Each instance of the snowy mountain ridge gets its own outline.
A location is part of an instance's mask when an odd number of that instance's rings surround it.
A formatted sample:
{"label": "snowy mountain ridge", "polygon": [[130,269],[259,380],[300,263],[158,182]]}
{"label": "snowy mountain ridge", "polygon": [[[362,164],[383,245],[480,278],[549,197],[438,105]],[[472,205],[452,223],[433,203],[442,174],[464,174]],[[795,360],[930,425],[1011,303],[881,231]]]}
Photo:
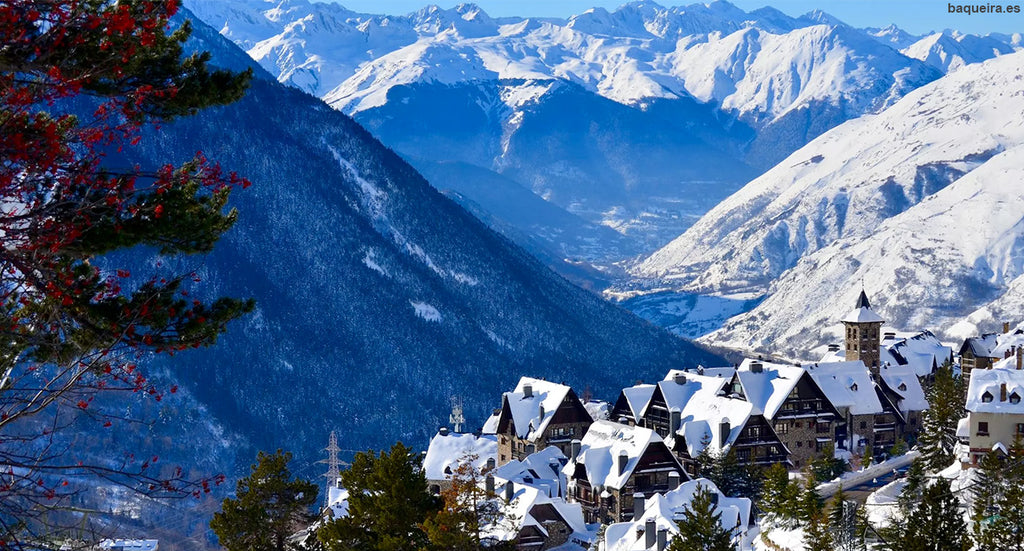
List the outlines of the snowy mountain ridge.
{"label": "snowy mountain ridge", "polygon": [[[1024,230],[1019,154],[1024,150],[1024,130],[1018,118],[1024,110],[1024,52],[965,67],[911,93],[882,113],[850,121],[824,134],[717,206],[679,238],[638,265],[636,275],[669,282],[687,292],[754,292],[768,295],[764,302],[705,338],[709,342],[751,349],[778,346],[791,352],[828,339],[828,330],[855,299],[862,285],[894,327],[915,328],[924,323],[950,337],[990,326],[1013,304],[1020,304]],[[971,326],[952,327],[956,320],[973,314]]]}

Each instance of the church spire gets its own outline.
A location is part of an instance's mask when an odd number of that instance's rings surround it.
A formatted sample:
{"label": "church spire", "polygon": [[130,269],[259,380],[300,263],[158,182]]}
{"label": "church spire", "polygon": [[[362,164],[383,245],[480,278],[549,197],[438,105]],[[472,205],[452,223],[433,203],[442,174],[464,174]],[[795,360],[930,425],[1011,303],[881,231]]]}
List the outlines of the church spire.
{"label": "church spire", "polygon": [[856,308],[858,309],[862,308],[866,308],[870,309],[871,307],[865,291],[862,289],[856,304]]}

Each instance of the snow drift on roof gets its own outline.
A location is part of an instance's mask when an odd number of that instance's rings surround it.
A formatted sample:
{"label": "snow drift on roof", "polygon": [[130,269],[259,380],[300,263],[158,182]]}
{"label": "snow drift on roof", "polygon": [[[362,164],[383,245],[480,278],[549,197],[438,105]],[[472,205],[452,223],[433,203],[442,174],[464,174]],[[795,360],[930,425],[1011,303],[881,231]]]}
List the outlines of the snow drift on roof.
{"label": "snow drift on roof", "polygon": [[[607,488],[621,489],[636,467],[640,458],[651,444],[663,442],[662,438],[652,430],[640,427],[623,425],[607,421],[596,421],[590,427],[581,442],[580,452],[576,462],[581,463],[585,466],[587,478],[592,486],[603,486]],[[618,466],[619,457],[624,454],[628,457],[625,469],[620,474]],[[566,467],[565,473],[570,474],[574,471],[574,463],[570,462]]]}
{"label": "snow drift on roof", "polygon": [[[481,469],[485,466],[488,459],[497,459],[497,438],[492,435],[483,435],[479,437],[472,434],[451,433],[444,435],[437,433],[431,440],[423,460],[423,469],[427,480],[443,480],[450,477],[450,472],[456,469],[463,459],[471,455],[477,456],[473,462],[474,468]],[[451,469],[446,474],[445,469]]]}
{"label": "snow drift on roof", "polygon": [[839,408],[847,408],[852,415],[877,414],[884,412],[875,390],[875,386],[868,369],[860,360],[847,362],[819,363],[808,366],[808,372],[833,405]]}
{"label": "snow drift on roof", "polygon": [[[975,369],[971,371],[966,403],[966,409],[973,413],[999,413],[1024,414],[1024,370],[1008,369],[1003,367],[990,369]],[[1007,363],[1016,359],[1011,358],[999,363]],[[1005,401],[1001,390],[1005,384]],[[1015,393],[1017,397],[1015,404],[1011,399]]]}

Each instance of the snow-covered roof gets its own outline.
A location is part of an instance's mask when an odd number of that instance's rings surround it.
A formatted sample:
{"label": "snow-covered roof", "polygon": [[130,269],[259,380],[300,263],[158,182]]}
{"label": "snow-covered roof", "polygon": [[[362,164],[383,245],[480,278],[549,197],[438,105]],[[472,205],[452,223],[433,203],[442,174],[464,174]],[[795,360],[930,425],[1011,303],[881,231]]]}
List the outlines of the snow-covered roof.
{"label": "snow-covered roof", "polygon": [[870,372],[863,362],[859,361],[823,363],[808,365],[806,370],[836,408],[847,408],[850,413],[854,415],[874,414],[883,413],[883,407],[878,398]]}
{"label": "snow-covered roof", "polygon": [[[741,399],[718,395],[711,389],[694,393],[681,411],[681,424],[676,433],[684,438],[688,454],[694,458],[707,446],[712,452],[720,453],[728,450],[736,440],[752,414],[754,407],[750,402]],[[724,423],[728,423],[729,433],[723,438]]]}
{"label": "snow-covered roof", "polygon": [[[530,377],[522,377],[513,392],[504,393],[503,398],[509,407],[517,436],[531,441],[537,439],[544,431],[554,416],[556,411],[571,390],[568,386]],[[530,396],[526,395],[526,388],[530,388]]]}
{"label": "snow-covered roof", "polygon": [[656,385],[652,384],[640,384],[625,388],[622,391],[623,395],[632,414],[634,422],[639,422],[654,392]]}
{"label": "snow-covered roof", "polygon": [[511,481],[518,485],[530,486],[541,491],[550,497],[557,497],[564,490],[566,482],[562,467],[568,462],[565,456],[556,446],[549,446],[543,450],[531,454],[521,461],[514,459],[505,464],[498,467],[491,472],[498,485]]}
{"label": "snow-covered roof", "polygon": [[969,418],[965,417],[958,421],[957,429],[956,433],[957,437],[965,438],[969,438],[970,432]]}
{"label": "snow-covered roof", "polygon": [[845,323],[862,323],[885,322],[882,318],[871,309],[870,304],[865,293],[862,289],[854,309],[844,316],[841,321]]}
{"label": "snow-covered roof", "polygon": [[911,367],[917,376],[924,377],[933,373],[933,366],[940,366],[951,357],[953,351],[950,347],[944,344],[933,334],[926,330],[915,333],[900,333],[892,332],[896,337],[883,339],[880,345],[880,364],[901,365],[907,365]]}
{"label": "snow-covered roof", "polygon": [[498,423],[500,419],[500,410],[497,410],[491,414],[485,422],[481,430],[482,434],[496,434],[498,427]]}
{"label": "snow-covered roof", "polygon": [[[630,476],[648,447],[655,443],[663,443],[662,438],[652,430],[641,427],[624,425],[607,421],[595,421],[590,427],[581,442],[580,452],[575,461],[570,461],[564,472],[571,476],[577,463],[584,465],[588,481],[593,486],[603,486],[608,488],[621,489]],[[625,468],[620,472],[618,465],[620,454],[628,457]]]}
{"label": "snow-covered roof", "polygon": [[[969,412],[978,413],[993,413],[1024,414],[1024,370],[1008,369],[973,369],[970,374],[966,404],[966,408]],[[1002,392],[1005,384],[1005,400]]]}
{"label": "snow-covered roof", "polygon": [[[805,372],[804,368],[790,365],[772,363],[758,360],[744,359],[737,371],[736,375],[739,379],[746,399],[753,405],[753,414],[760,414],[769,419],[773,419],[783,403]],[[762,363],[761,373],[756,373],[750,370],[753,363]]]}
{"label": "snow-covered roof", "polygon": [[910,365],[901,365],[883,364],[879,370],[879,375],[888,387],[902,398],[897,406],[904,413],[911,411],[922,411],[928,409],[928,403],[915,370]]}
{"label": "snow-covered roof", "polygon": [[599,400],[592,400],[585,403],[584,407],[592,419],[608,419],[610,415],[612,405],[607,402]]}
{"label": "snow-covered roof", "polygon": [[332,512],[335,518],[343,517],[348,515],[348,501],[349,493],[348,489],[332,486],[328,488],[327,506]]}
{"label": "snow-covered roof", "polygon": [[1006,333],[990,333],[977,337],[971,337],[966,339],[960,350],[961,355],[969,349],[975,357],[1002,358],[1015,352],[1017,348],[1024,347],[1024,323]]}
{"label": "snow-covered roof", "polygon": [[719,495],[715,510],[721,515],[720,522],[724,529],[731,530],[738,527],[737,534],[750,529],[751,500],[747,498],[730,498],[721,493],[712,481],[703,478],[684,483],[674,490],[663,494],[656,494],[644,504],[644,512],[632,521],[612,524],[608,526],[605,532],[605,551],[649,551],[645,544],[647,523],[653,519],[656,531],[666,530],[669,540],[677,536],[679,531],[677,522],[683,518],[698,488],[703,487]]}
{"label": "snow-covered roof", "polygon": [[479,470],[485,466],[488,459],[497,459],[497,438],[493,435],[486,434],[478,437],[472,434],[449,433],[444,435],[437,433],[431,440],[423,461],[423,469],[427,480],[443,480],[450,477],[450,473],[467,457],[474,456],[473,467]]}
{"label": "snow-covered roof", "polygon": [[[510,541],[515,539],[524,527],[531,526],[538,528],[542,533],[547,534],[541,521],[533,515],[543,513],[546,517],[553,512],[564,521],[572,532],[568,537],[569,541],[592,542],[597,532],[588,529],[583,517],[582,506],[577,503],[567,503],[560,498],[553,498],[535,488],[514,483],[513,499],[508,503],[502,502],[503,518],[494,523],[481,528],[481,537],[492,538],[502,541]],[[504,496],[503,491],[498,492]]]}

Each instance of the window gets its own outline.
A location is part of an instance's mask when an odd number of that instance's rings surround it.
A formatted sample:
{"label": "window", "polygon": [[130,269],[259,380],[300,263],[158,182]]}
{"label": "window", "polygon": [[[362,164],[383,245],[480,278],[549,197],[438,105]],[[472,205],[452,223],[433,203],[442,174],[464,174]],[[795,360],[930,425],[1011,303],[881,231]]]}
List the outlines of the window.
{"label": "window", "polygon": [[858,385],[855,383],[851,385],[850,390],[856,392],[858,389]]}
{"label": "window", "polygon": [[1017,423],[1016,426],[1016,435],[1019,435],[1024,436],[1024,423]]}
{"label": "window", "polygon": [[781,435],[788,434],[789,427],[787,422],[781,422],[783,423],[778,423],[775,427],[777,433]]}
{"label": "window", "polygon": [[898,388],[901,391],[905,391],[907,390],[907,386],[906,384],[901,382]]}
{"label": "window", "polygon": [[1015,392],[1012,392],[1009,398],[1009,401],[1013,404],[1017,404],[1019,403],[1021,399],[1020,395]]}
{"label": "window", "polygon": [[867,424],[866,421],[861,421],[860,424],[860,429],[865,429],[867,428]]}
{"label": "window", "polygon": [[813,420],[809,420],[808,423],[808,428],[810,429],[815,427],[815,421]]}
{"label": "window", "polygon": [[803,446],[803,442],[801,441],[797,441],[797,448],[802,448]]}
{"label": "window", "polygon": [[807,447],[810,448],[814,446],[814,442],[810,440],[808,440],[807,443]]}
{"label": "window", "polygon": [[986,403],[992,402],[993,400],[993,395],[987,391],[983,393],[982,397],[982,401]]}
{"label": "window", "polygon": [[989,433],[988,426],[988,422],[978,422],[977,436],[987,436]]}
{"label": "window", "polygon": [[795,424],[795,428],[802,428],[802,423],[798,421],[798,422],[793,423]]}
{"label": "window", "polygon": [[829,442],[818,441],[815,448],[817,452],[822,452],[825,447],[825,446],[829,444]]}

